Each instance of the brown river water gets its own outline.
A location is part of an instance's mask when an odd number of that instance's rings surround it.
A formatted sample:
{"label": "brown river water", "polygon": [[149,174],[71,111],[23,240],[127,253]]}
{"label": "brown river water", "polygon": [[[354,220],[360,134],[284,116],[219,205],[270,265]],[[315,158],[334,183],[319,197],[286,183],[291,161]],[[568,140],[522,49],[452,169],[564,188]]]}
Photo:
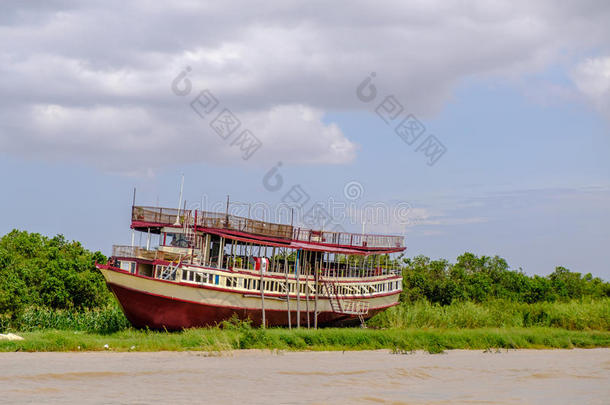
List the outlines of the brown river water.
{"label": "brown river water", "polygon": [[387,351],[343,352],[267,352],[257,351],[229,352],[218,355],[192,352],[130,353],[97,352],[83,353],[0,353],[0,403],[15,404],[55,403],[60,404],[200,404],[425,404],[610,404],[610,349],[570,350],[517,350],[485,353],[481,351],[451,351],[444,354],[393,354]]}

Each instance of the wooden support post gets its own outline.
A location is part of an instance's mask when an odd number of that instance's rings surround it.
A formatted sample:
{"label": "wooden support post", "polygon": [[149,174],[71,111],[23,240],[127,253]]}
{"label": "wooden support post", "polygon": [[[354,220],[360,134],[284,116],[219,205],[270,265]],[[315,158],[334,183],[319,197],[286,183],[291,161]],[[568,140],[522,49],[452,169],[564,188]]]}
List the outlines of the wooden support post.
{"label": "wooden support post", "polygon": [[[319,266],[317,265],[318,261],[316,260],[314,262],[314,280],[315,292],[314,313],[314,329],[317,329],[318,325],[318,281],[319,283],[318,268]],[[318,254],[315,254],[314,258],[317,259]]]}
{"label": "wooden support post", "polygon": [[273,274],[276,270],[276,261],[275,257],[276,253],[276,249],[275,245],[272,249],[272,258],[271,269],[270,269]]}
{"label": "wooden support post", "polygon": [[291,323],[290,302],[290,287],[288,275],[287,257],[285,249],[284,252],[284,268],[286,284],[286,298],[287,310],[288,326],[290,330],[291,328]]}
{"label": "wooden support post", "polygon": [[235,240],[231,240],[231,250],[230,254],[231,258],[231,270],[234,271],[235,271]]}
{"label": "wooden support post", "polygon": [[265,308],[264,301],[264,284],[263,269],[262,260],[261,258],[260,267],[260,284],[261,300],[262,320],[262,326],[263,330],[266,326]]}
{"label": "wooden support post", "polygon": [[296,256],[295,267],[296,284],[297,290],[297,328],[300,328],[300,298],[301,294],[300,287],[300,273],[299,264],[300,250],[297,250]]}
{"label": "wooden support post", "polygon": [[211,235],[206,233],[205,237],[203,251],[203,265],[205,266],[209,266],[210,250],[211,239]]}
{"label": "wooden support post", "polygon": [[309,261],[308,261],[310,253],[307,251],[305,251],[304,254],[305,255],[304,260],[304,266],[306,273],[306,289],[305,287],[306,294],[305,296],[306,300],[306,304],[307,324],[307,328],[310,329],[310,318],[309,299],[310,295],[309,286],[309,280],[310,270]]}
{"label": "wooden support post", "polygon": [[225,239],[226,238],[222,237],[220,239],[220,244],[218,254],[218,259],[217,268],[220,269],[222,268],[224,256],[224,251]]}

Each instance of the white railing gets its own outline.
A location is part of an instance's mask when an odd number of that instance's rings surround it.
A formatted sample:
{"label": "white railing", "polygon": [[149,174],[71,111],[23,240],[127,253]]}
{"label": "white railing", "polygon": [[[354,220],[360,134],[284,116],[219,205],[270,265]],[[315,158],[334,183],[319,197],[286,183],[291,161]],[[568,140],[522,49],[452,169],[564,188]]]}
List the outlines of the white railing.
{"label": "white railing", "polygon": [[[213,285],[241,290],[245,292],[260,292],[260,276],[255,274],[230,273],[209,269],[203,270],[181,267],[176,273],[176,281],[205,285]],[[342,305],[350,297],[373,296],[378,293],[397,292],[402,290],[402,281],[393,280],[380,280],[358,283],[349,283],[333,282],[334,290],[330,294],[327,283],[321,280],[318,286],[318,293],[320,297],[335,298],[340,300]],[[297,280],[291,276],[287,284],[285,279],[263,277],[265,293],[286,294],[287,288],[291,295],[297,295]],[[299,278],[300,297],[308,296],[312,299],[315,295],[315,289],[314,278],[307,279]],[[161,278],[162,274],[167,270],[166,266],[158,265],[155,271],[155,278]],[[354,303],[350,303],[352,310],[365,310],[361,307],[356,308]],[[306,291],[306,284],[310,287],[308,295]]]}
{"label": "white railing", "polygon": [[319,231],[308,229],[295,228],[293,234],[293,239],[298,241],[336,245],[355,247],[382,248],[400,248],[404,247],[404,239],[402,236],[386,235],[362,234],[341,232],[323,231]]}

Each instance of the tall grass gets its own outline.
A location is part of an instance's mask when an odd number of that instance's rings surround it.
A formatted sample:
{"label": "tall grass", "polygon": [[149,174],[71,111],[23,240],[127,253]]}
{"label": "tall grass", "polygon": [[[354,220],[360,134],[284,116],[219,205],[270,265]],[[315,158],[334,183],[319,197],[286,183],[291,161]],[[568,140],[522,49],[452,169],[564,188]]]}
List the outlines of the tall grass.
{"label": "tall grass", "polygon": [[253,328],[250,323],[233,319],[223,322],[217,327],[193,329],[173,333],[132,329],[117,305],[94,311],[78,312],[30,308],[11,321],[11,329],[26,339],[19,341],[0,341],[0,351],[70,351],[93,350],[138,351],[173,351],[196,350],[212,352],[242,349],[302,350],[364,350],[389,349],[398,354],[421,349],[434,354],[449,349],[610,347],[609,299],[594,301],[528,305],[502,302],[494,302],[485,304],[457,303],[444,307],[422,302],[412,305],[401,305],[377,316],[369,323],[384,329],[340,328],[328,328],[317,330],[276,328],[266,329]]}
{"label": "tall grass", "polygon": [[111,304],[104,308],[82,311],[53,309],[41,307],[30,307],[17,314],[14,318],[0,320],[0,330],[24,332],[49,329],[58,330],[84,331],[88,332],[105,334],[115,332],[129,328],[130,324],[117,304]]}
{"label": "tall grass", "polygon": [[402,304],[384,311],[369,321],[369,326],[384,328],[483,328],[492,327],[497,328],[520,327],[550,327],[571,330],[593,330],[610,331],[610,299],[600,299],[578,300],[567,302],[545,302],[530,304],[507,301],[492,301],[480,304],[469,302],[459,302],[444,306],[421,301],[414,304]]}
{"label": "tall grass", "polygon": [[[412,304],[404,303],[379,314],[368,322],[368,326],[374,328],[412,329],[417,328],[437,328],[448,329],[549,327],[576,331],[587,330],[610,331],[610,299],[598,299],[563,302],[529,304],[506,301],[493,301],[481,304],[466,302],[442,306],[423,301]],[[115,303],[104,308],[86,311],[56,310],[32,307],[26,309],[13,318],[0,318],[0,331],[25,332],[43,330],[63,330],[82,331],[94,333],[111,333],[128,329],[130,325],[117,303]],[[244,326],[233,320],[221,323],[222,329],[237,329],[243,331]]]}

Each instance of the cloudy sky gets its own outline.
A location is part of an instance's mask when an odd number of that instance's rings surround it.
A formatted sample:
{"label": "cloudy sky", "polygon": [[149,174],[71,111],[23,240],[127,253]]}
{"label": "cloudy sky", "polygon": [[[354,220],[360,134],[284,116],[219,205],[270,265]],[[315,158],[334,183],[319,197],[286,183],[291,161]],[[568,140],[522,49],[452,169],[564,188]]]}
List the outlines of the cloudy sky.
{"label": "cloudy sky", "polygon": [[256,203],[262,209],[251,215],[270,218],[277,206],[299,194],[303,224],[318,205],[330,218],[311,215],[326,228],[367,231],[406,234],[409,254],[452,259],[464,251],[505,257],[513,268],[521,267],[528,273],[548,274],[558,265],[610,279],[610,207],[610,7],[606,1],[506,1],[268,2],[259,6],[245,1],[208,2],[180,0],[171,2],[117,1],[50,1],[7,1],[0,3],[0,184],[0,234],[17,228],[81,240],[87,247],[109,253],[112,243],[129,243],[129,207],[135,185],[138,204],[177,206],[180,175],[185,173],[185,197],[189,206],[221,207],[228,193],[232,201]]}

